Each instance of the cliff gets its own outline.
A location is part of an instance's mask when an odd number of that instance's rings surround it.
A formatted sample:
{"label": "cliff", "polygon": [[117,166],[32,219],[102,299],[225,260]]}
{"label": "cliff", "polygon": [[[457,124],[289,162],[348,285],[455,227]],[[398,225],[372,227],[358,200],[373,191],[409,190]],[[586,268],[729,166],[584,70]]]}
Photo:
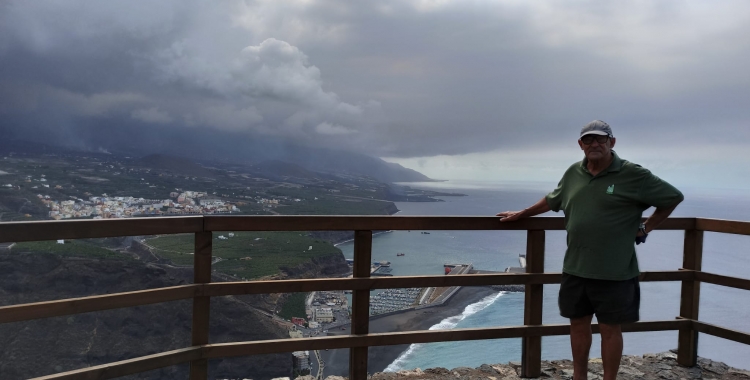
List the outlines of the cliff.
{"label": "cliff", "polygon": [[[4,380],[21,379],[112,362],[189,346],[192,314],[192,299],[165,303],[14,323],[0,324],[0,371]],[[192,283],[192,268],[174,268],[128,260],[103,260],[60,257],[48,254],[0,254],[0,305],[16,304],[171,286]],[[250,303],[243,302],[233,297],[214,297],[211,308],[211,343],[286,338],[286,331],[255,311]],[[236,358],[210,361],[209,373],[212,378],[231,378],[235,377],[270,378],[289,375],[291,361],[286,353],[242,358]],[[127,377],[133,379],[187,378],[188,365],[184,364]]]}
{"label": "cliff", "polygon": [[301,265],[293,267],[281,267],[282,274],[281,279],[288,278],[309,278],[332,277],[339,277],[349,274],[350,269],[342,253],[338,254],[311,258],[311,262]]}
{"label": "cliff", "polygon": [[[354,239],[354,231],[313,231],[309,233],[313,238],[323,240],[332,244],[336,244],[348,241]],[[385,209],[388,215],[394,215],[400,211],[397,207],[393,202],[389,202]],[[382,232],[384,231],[373,231],[375,233]]]}

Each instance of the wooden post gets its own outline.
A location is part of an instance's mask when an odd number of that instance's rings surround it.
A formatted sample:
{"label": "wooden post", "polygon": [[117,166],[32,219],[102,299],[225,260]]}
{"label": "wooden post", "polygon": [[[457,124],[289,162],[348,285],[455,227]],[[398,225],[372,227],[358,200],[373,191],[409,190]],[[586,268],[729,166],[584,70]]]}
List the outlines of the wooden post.
{"label": "wooden post", "polygon": [[[685,230],[684,243],[683,268],[697,271],[701,271],[702,263],[703,237],[703,231],[699,230]],[[681,290],[680,317],[693,320],[698,320],[699,315],[700,285],[699,281],[692,280],[690,281],[682,281]],[[679,330],[678,341],[678,364],[688,367],[692,367],[696,365],[698,352],[698,331],[691,329],[684,330]]]}
{"label": "wooden post", "polygon": [[[212,231],[195,233],[194,248],[194,282],[198,284],[207,283],[211,283],[212,241]],[[193,297],[192,346],[204,345],[209,343],[209,326],[210,304],[210,297],[206,296]],[[207,359],[198,359],[190,362],[190,380],[206,380],[208,377],[208,364]]]}
{"label": "wooden post", "polygon": [[[528,378],[535,378],[540,376],[541,372],[541,336],[522,337],[522,372],[521,377]],[[527,234],[526,265],[526,273],[544,273],[545,238],[545,230],[529,230]],[[525,284],[525,297],[524,320],[524,325],[542,325],[543,297],[543,284]]]}
{"label": "wooden post", "polygon": [[[353,278],[370,277],[370,269],[372,246],[372,231],[368,230],[355,231],[354,248],[354,255]],[[358,334],[368,334],[369,330],[369,313],[370,291],[366,289],[364,290],[354,290],[352,297],[352,312],[351,333],[355,335]],[[368,352],[368,347],[350,347],[349,376],[349,380],[365,380],[367,376]]]}

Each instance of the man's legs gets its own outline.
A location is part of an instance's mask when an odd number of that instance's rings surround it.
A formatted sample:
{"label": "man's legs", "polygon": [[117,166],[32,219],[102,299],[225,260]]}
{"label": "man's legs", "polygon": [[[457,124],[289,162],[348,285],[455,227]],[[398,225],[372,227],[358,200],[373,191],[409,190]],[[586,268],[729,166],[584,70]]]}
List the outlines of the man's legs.
{"label": "man's legs", "polygon": [[601,338],[601,347],[604,375],[604,380],[616,380],[616,376],[620,365],[623,347],[623,340],[620,324],[607,324],[599,323]]}
{"label": "man's legs", "polygon": [[571,322],[571,344],[574,362],[574,380],[583,380],[587,378],[587,367],[591,342],[591,326],[592,314],[596,314],[599,323],[602,342],[601,348],[604,372],[604,380],[615,380],[620,364],[623,346],[622,334],[620,324],[639,321],[640,289],[637,277],[623,281],[598,280],[582,278],[563,273],[558,301],[561,316],[569,318]]}
{"label": "man's legs", "polygon": [[592,341],[591,323],[593,315],[589,315],[578,318],[571,318],[570,336],[574,367],[574,380],[587,380],[587,368],[589,357],[589,353]]}

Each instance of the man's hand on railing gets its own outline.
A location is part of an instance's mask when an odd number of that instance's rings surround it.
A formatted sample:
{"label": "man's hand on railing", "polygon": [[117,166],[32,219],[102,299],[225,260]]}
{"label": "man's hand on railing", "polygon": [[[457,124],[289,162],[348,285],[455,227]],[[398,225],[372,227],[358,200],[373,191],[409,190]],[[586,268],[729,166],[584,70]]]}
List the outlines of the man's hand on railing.
{"label": "man's hand on railing", "polygon": [[510,222],[515,221],[522,218],[535,216],[546,212],[551,210],[545,198],[543,198],[533,205],[523,210],[519,211],[507,211],[501,212],[495,215],[501,217],[500,222]]}
{"label": "man's hand on railing", "polygon": [[523,212],[525,211],[505,211],[497,214],[495,215],[501,217],[500,221],[503,222],[508,222],[515,221],[523,217]]}

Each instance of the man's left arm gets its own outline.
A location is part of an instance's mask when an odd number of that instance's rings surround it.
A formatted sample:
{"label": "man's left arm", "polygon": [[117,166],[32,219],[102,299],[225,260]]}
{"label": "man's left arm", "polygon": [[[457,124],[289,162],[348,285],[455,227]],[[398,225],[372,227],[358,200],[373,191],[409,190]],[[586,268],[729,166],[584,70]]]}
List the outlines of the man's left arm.
{"label": "man's left arm", "polygon": [[[646,235],[654,230],[670,216],[675,209],[684,199],[683,194],[670,184],[649,172],[648,172],[639,192],[640,201],[656,208],[653,214],[644,222]],[[639,230],[637,236],[641,237],[644,234]]]}
{"label": "man's left arm", "polygon": [[[652,215],[644,222],[646,234],[650,233],[666,220],[681,202],[681,200],[673,206],[669,207],[657,207]],[[637,236],[643,236],[643,233],[639,230]]]}

